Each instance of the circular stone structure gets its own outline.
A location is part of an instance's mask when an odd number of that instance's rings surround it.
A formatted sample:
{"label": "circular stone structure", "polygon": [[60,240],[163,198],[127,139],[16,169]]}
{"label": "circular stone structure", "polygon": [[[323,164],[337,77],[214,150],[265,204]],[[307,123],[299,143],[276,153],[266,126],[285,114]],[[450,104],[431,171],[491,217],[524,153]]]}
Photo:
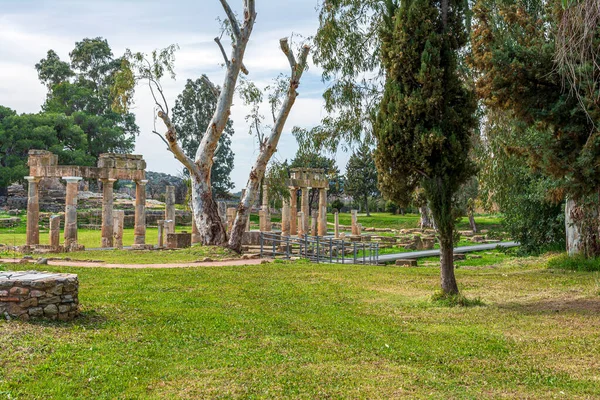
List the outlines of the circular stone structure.
{"label": "circular stone structure", "polygon": [[16,272],[0,272],[0,317],[15,318],[26,320],[40,318],[65,321],[70,320],[78,315],[78,277],[74,274],[64,274],[34,271]]}

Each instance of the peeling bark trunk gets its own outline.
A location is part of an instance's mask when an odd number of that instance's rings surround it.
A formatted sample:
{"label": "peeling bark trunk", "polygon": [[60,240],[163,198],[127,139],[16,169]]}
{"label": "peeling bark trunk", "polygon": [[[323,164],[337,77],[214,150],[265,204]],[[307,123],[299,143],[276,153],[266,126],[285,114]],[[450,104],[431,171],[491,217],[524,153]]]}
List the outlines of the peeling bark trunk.
{"label": "peeling bark trunk", "polygon": [[432,228],[433,226],[431,215],[431,212],[427,206],[421,206],[420,208],[419,206],[420,218],[420,227],[422,230],[425,229]]}
{"label": "peeling bark trunk", "polygon": [[474,214],[472,210],[469,210],[468,213],[469,222],[471,229],[473,233],[477,233],[478,231],[476,223],[474,218]]}
{"label": "peeling bark trunk", "polygon": [[370,212],[368,202],[368,197],[365,197],[364,201],[366,213],[366,216],[370,216]]}
{"label": "peeling bark trunk", "polygon": [[238,77],[241,69],[245,70],[243,63],[244,54],[256,19],[255,0],[244,0],[244,21],[241,27],[226,0],[220,0],[232,26],[234,40],[230,60],[225,57],[227,68],[225,79],[218,98],[216,109],[198,148],[194,162],[197,167],[195,171],[190,171],[192,178],[192,206],[195,220],[203,245],[223,245],[227,243],[227,236],[225,228],[218,213],[218,207],[212,196],[212,187],[210,179],[214,156],[219,140],[228,120]]}
{"label": "peeling bark trunk", "polygon": [[441,285],[442,291],[446,294],[454,295],[459,293],[454,270],[453,246],[453,242],[452,238],[449,239],[440,237],[440,253],[441,275]]}
{"label": "peeling bark trunk", "polygon": [[292,72],[290,80],[290,85],[285,99],[282,105],[274,125],[268,138],[261,146],[261,150],[250,172],[249,178],[246,187],[246,191],[238,206],[237,213],[229,240],[228,247],[233,250],[239,253],[241,253],[243,233],[246,227],[248,213],[252,203],[260,189],[260,183],[264,176],[269,161],[276,150],[284,126],[293,105],[298,95],[296,89],[298,88],[300,79],[305,68],[309,50],[309,46],[304,46],[301,52],[299,62],[296,62],[295,58],[289,48],[287,39],[281,39],[280,42],[281,49],[288,58]]}

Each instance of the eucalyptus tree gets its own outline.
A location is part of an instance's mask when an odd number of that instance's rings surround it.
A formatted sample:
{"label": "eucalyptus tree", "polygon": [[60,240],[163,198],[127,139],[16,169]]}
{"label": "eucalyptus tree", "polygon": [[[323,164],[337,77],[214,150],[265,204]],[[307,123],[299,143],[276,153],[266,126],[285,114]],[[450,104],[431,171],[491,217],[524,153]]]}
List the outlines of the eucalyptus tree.
{"label": "eucalyptus tree", "polygon": [[[258,125],[259,118],[254,118],[260,148],[259,153],[250,171],[245,193],[240,202],[229,240],[229,248],[241,253],[242,237],[245,230],[251,205],[259,191],[260,184],[265,174],[269,161],[277,149],[278,143],[290,112],[298,96],[297,90],[302,76],[307,66],[307,59],[310,48],[306,45],[302,46],[297,57],[290,48],[287,38],[281,38],[280,43],[280,48],[288,60],[291,70],[289,79],[285,80],[286,85],[276,85],[275,92],[270,98],[273,120],[273,124],[268,135],[263,137]],[[255,95],[254,99],[262,96]],[[284,90],[277,90],[284,87]]]}
{"label": "eucalyptus tree", "polygon": [[226,0],[219,0],[227,17],[227,23],[232,42],[230,55],[228,57],[220,37],[214,38],[224,59],[225,73],[223,84],[219,87],[209,84],[210,87],[217,99],[215,110],[206,128],[194,157],[188,156],[178,141],[177,127],[172,121],[169,107],[166,101],[160,79],[166,74],[174,75],[173,69],[174,55],[177,46],[171,46],[160,51],[155,51],[149,56],[142,53],[128,54],[131,65],[130,73],[122,76],[123,88],[131,87],[137,80],[145,80],[149,85],[156,105],[158,118],[162,120],[167,130],[164,135],[155,131],[164,141],[176,159],[189,171],[191,180],[192,210],[202,243],[206,245],[225,245],[227,241],[227,234],[223,223],[218,213],[218,207],[213,195],[211,176],[215,155],[219,141],[227,125],[240,72],[248,73],[243,61],[245,52],[256,20],[255,0],[242,0],[243,9],[241,22]]}

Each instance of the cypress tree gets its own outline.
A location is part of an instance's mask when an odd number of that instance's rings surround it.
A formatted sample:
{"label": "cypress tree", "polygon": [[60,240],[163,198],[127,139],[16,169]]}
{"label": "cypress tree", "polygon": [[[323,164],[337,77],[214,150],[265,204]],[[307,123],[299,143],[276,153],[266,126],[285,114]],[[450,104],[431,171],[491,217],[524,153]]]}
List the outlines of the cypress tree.
{"label": "cypress tree", "polygon": [[459,53],[467,44],[468,36],[465,24],[466,1],[460,0],[402,0],[400,5],[388,0],[384,27],[381,33],[382,43],[382,61],[386,74],[385,90],[374,128],[377,144],[375,155],[381,190],[392,200],[400,204],[408,203],[410,194],[418,187],[422,187],[436,223],[441,250],[441,289],[445,295],[459,294],[454,272],[453,253],[455,224],[457,215],[455,211],[455,195],[464,182],[475,173],[475,167],[469,158],[471,135],[476,123],[474,115],[476,104],[474,96],[461,77],[458,69]]}

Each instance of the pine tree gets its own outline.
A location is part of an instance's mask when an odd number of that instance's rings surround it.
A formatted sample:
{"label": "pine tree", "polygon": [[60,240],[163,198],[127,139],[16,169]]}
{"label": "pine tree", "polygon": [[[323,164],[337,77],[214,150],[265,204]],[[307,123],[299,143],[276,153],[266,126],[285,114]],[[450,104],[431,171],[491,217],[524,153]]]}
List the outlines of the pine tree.
{"label": "pine tree", "polygon": [[441,249],[441,291],[447,295],[459,294],[454,273],[453,251],[456,216],[454,209],[454,198],[461,185],[476,171],[469,157],[471,133],[475,125],[474,113],[476,106],[473,94],[466,87],[458,72],[458,53],[467,43],[468,37],[464,22],[467,3],[461,0],[403,0],[399,6],[388,0],[384,27],[382,33],[382,56],[386,74],[386,86],[375,126],[377,145],[375,158],[379,174],[380,189],[392,200],[402,204],[408,203],[408,197],[419,185],[423,188],[437,226],[437,231]]}
{"label": "pine tree", "polygon": [[367,216],[370,215],[368,202],[369,198],[378,195],[377,180],[377,171],[371,149],[364,143],[349,159],[346,169],[346,180],[345,189],[348,194],[354,197],[356,201],[363,200]]}

